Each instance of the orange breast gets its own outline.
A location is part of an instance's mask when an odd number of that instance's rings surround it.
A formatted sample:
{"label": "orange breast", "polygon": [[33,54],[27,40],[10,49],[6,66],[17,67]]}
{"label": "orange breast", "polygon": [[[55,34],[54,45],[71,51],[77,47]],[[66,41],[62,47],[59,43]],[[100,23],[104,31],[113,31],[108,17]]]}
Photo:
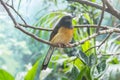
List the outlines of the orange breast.
{"label": "orange breast", "polygon": [[60,43],[65,44],[66,44],[70,42],[73,36],[73,29],[62,27],[61,27],[58,32],[53,38],[50,42],[54,44],[62,44]]}

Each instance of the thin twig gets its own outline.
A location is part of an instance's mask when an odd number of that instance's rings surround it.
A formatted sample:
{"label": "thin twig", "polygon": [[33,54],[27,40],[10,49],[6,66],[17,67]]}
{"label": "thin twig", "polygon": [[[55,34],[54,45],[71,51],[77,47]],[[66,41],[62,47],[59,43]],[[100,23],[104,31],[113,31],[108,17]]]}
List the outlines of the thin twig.
{"label": "thin twig", "polygon": [[54,45],[49,42],[45,40],[41,39],[35,35],[29,32],[28,32],[21,27],[19,26],[21,25],[17,25],[17,27],[15,28],[17,28],[24,33],[28,35],[38,41],[46,44],[55,46],[57,45]]}
{"label": "thin twig", "polygon": [[13,8],[14,6],[13,0],[11,0],[12,6]]}
{"label": "thin twig", "polygon": [[17,23],[15,19],[8,8],[7,7],[5,3],[1,0],[0,1],[1,3],[6,10],[8,14],[12,20],[15,25],[17,25]]}
{"label": "thin twig", "polygon": [[109,0],[105,0],[107,6],[109,11],[110,11],[112,15],[114,14],[115,15],[119,15],[117,16],[119,20],[120,18],[120,11],[119,11],[116,9],[111,5]]}
{"label": "thin twig", "polygon": [[[108,35],[101,43],[98,47],[98,50],[105,42],[112,34],[112,32],[108,34]],[[116,25],[115,28],[116,28],[120,25]]]}
{"label": "thin twig", "polygon": [[97,55],[108,56],[115,56],[120,55],[120,53],[112,53],[110,54],[99,54]]}
{"label": "thin twig", "polygon": [[[45,28],[33,26],[27,24],[23,24],[19,23],[19,25],[24,26],[22,27],[29,28],[39,30],[52,31],[54,30],[50,28]],[[76,28],[84,28],[88,27],[93,28],[97,28],[97,25],[91,25],[88,24],[84,25],[78,25],[73,27]],[[100,26],[100,28],[104,30],[109,29],[112,27],[106,26]]]}
{"label": "thin twig", "polygon": [[112,33],[109,33],[107,37],[99,44],[98,49],[104,44],[106,40],[110,37]]}
{"label": "thin twig", "polygon": [[[84,25],[77,25],[73,27],[76,28],[86,28],[84,27],[91,28],[97,28],[98,25],[93,24],[95,25],[86,24]],[[111,28],[108,26],[102,26],[101,24],[100,28],[104,30],[107,29]]]}
{"label": "thin twig", "polygon": [[100,20],[98,24],[98,26],[96,32],[96,33],[99,32],[100,26],[102,22],[104,16],[105,6],[105,0],[102,0],[103,4],[103,6],[101,16]]}
{"label": "thin twig", "polygon": [[99,47],[98,46],[94,46],[92,47],[91,47],[87,50],[84,52],[86,53],[92,49],[95,48]]}
{"label": "thin twig", "polygon": [[112,33],[113,32],[120,33],[120,29],[118,28],[113,28],[115,29],[111,29],[99,31],[99,33],[95,33],[90,36],[89,36],[86,38],[78,42],[76,42],[70,45],[73,47],[77,46],[84,43],[86,41],[96,37],[99,35],[104,34]]}
{"label": "thin twig", "polygon": [[22,27],[29,28],[39,30],[49,31],[53,31],[53,29],[49,28],[45,28],[32,26],[25,24],[18,23],[20,24],[18,25],[24,26]]}
{"label": "thin twig", "polygon": [[86,53],[92,49],[94,48],[98,48],[99,49],[105,42],[111,35],[113,33],[109,33],[107,37],[98,45],[92,47],[85,51],[85,53]]}
{"label": "thin twig", "polygon": [[6,3],[6,5],[10,7],[20,18],[24,23],[25,24],[27,24],[20,14],[16,11],[14,7]]}
{"label": "thin twig", "polygon": [[[95,46],[92,47],[85,51],[85,53],[86,53],[92,49],[94,48],[98,48],[99,49],[105,42],[112,34],[112,32],[108,34],[108,35],[99,45]],[[114,27],[116,28],[120,26],[120,24],[119,24]]]}

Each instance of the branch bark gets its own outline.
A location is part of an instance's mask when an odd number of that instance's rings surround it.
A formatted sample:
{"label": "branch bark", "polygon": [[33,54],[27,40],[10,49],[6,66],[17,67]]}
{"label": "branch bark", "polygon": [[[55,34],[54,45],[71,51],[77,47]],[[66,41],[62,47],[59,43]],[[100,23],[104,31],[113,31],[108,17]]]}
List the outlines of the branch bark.
{"label": "branch bark", "polygon": [[[29,32],[28,32],[22,28],[20,24],[16,22],[15,18],[14,17],[9,10],[6,4],[1,0],[0,1],[1,3],[5,9],[9,16],[13,22],[16,28],[18,29],[29,36],[35,39],[35,40],[39,40],[38,41],[52,46],[59,47],[58,45],[51,44],[51,43],[45,40],[41,39],[35,35]],[[98,32],[100,33],[95,33],[88,37],[80,41],[70,44],[70,46],[63,46],[63,48],[70,47],[75,47],[85,42],[86,41],[98,36],[98,35],[112,33],[113,32],[120,33],[120,29],[118,28],[109,28],[105,27],[107,30],[103,30]],[[102,28],[104,28],[104,27],[103,25]],[[76,27],[78,27],[77,25]],[[82,25],[81,27],[83,27]],[[86,27],[88,27],[87,25]],[[93,27],[95,27],[94,25]],[[31,28],[33,28],[32,26]],[[80,26],[79,25],[79,27],[80,27]]]}
{"label": "branch bark", "polygon": [[[104,8],[100,5],[99,5],[96,3],[91,2],[87,0],[66,0],[68,1],[77,2],[81,4],[85,4],[89,6],[94,7],[101,10]],[[120,11],[119,11],[112,7],[111,9],[110,5],[112,5],[108,2],[110,1],[106,1],[109,3],[106,5],[109,5],[109,7],[105,9],[105,11],[111,14],[116,17],[116,18],[120,20]]]}
{"label": "branch bark", "polygon": [[99,32],[100,26],[102,22],[104,16],[105,4],[105,0],[102,0],[103,4],[103,7],[100,20],[98,24],[98,26],[96,32]]}

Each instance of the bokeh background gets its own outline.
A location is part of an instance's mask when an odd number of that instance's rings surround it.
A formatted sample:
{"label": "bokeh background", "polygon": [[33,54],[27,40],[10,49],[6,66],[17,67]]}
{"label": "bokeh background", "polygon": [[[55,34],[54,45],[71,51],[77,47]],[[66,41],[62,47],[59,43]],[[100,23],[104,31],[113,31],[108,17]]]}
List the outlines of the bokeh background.
{"label": "bokeh background", "polygon": [[[107,35],[103,35],[99,36],[95,39],[89,40],[87,41],[83,44],[74,48],[66,49],[56,49],[49,65],[49,69],[47,69],[45,73],[44,71],[41,75],[41,80],[80,80],[79,77],[84,80],[120,80],[119,73],[120,75],[120,67],[119,63],[120,57],[119,55],[110,55],[108,54],[120,53],[120,35],[118,34],[112,34],[108,40],[102,45],[98,51],[95,49],[90,50],[89,52],[85,53],[86,50],[95,45],[101,42]],[[43,43],[37,41],[22,32],[14,27],[14,25],[12,21],[0,3],[0,69],[2,69],[6,71],[11,75],[17,80],[24,80],[24,77],[33,66],[40,58],[45,56],[47,52],[49,46]],[[69,2],[69,0],[14,0],[14,8],[17,10],[27,23],[27,24],[32,25],[38,27],[40,26],[44,28],[53,28],[53,27],[60,18],[66,14],[71,14],[76,16],[74,20],[73,21],[73,25],[88,24],[92,25],[94,24],[98,24],[99,20],[100,20],[101,10],[82,4],[80,4],[76,2]],[[73,37],[73,42],[81,40],[94,33],[96,29],[81,28],[83,29],[75,29],[74,38]],[[106,12],[104,18],[102,22],[102,25],[107,25],[113,27],[120,23],[120,20],[119,20],[110,14]],[[48,40],[49,40],[49,38],[50,32],[30,29],[25,29],[43,39]],[[110,0],[110,2],[113,6],[115,8],[120,11],[120,0]],[[75,54],[78,54],[82,52],[86,56],[79,59],[76,59]],[[22,22],[18,16],[10,9],[12,13],[15,17],[17,21],[17,22],[22,23]],[[101,0],[86,0],[89,1],[94,2],[100,5],[102,5],[102,4]],[[11,4],[11,0],[9,0],[8,3]],[[101,56],[96,54],[101,53]],[[88,62],[85,60],[89,60]],[[84,58],[83,62],[82,60]]]}

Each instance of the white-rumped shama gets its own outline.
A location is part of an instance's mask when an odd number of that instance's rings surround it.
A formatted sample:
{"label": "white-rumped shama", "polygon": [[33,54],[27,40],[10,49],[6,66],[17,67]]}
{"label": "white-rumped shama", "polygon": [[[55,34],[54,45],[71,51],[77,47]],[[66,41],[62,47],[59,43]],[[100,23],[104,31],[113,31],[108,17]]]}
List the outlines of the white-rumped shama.
{"label": "white-rumped shama", "polygon": [[[49,38],[50,43],[60,46],[63,45],[69,45],[69,43],[71,40],[73,36],[73,31],[72,20],[72,16],[63,16],[57,24],[52,32],[50,36],[50,40]],[[51,46],[50,47],[44,60],[42,65],[42,69],[46,69],[50,60],[51,57],[55,48],[56,47]]]}

